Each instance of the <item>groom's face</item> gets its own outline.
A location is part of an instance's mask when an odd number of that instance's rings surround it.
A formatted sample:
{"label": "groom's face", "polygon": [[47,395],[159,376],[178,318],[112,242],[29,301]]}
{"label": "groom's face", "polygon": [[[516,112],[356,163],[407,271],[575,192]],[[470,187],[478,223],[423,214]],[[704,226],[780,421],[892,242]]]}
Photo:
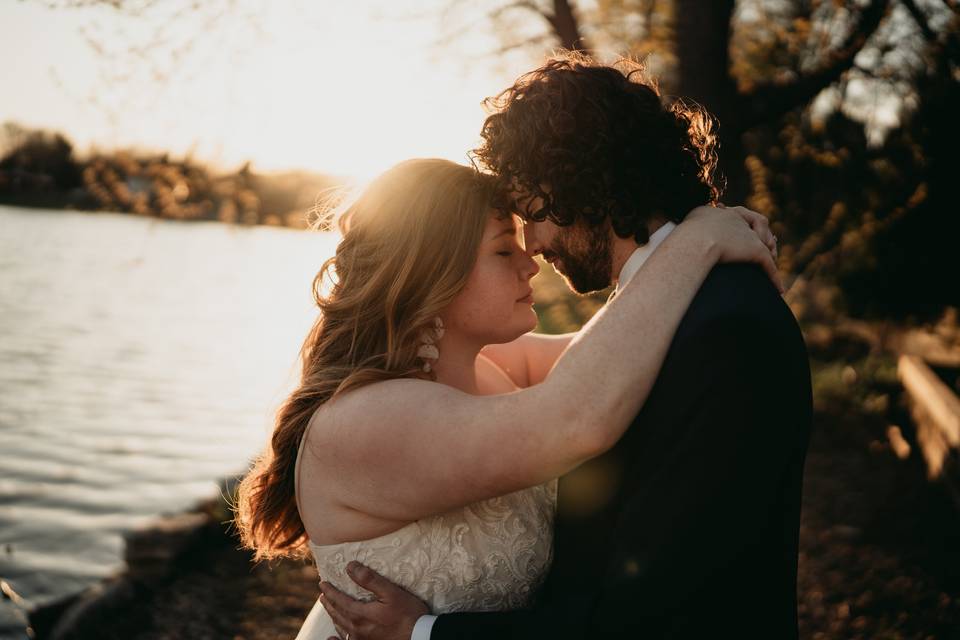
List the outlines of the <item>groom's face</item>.
{"label": "groom's face", "polygon": [[[530,256],[539,254],[562,275],[571,289],[582,294],[604,289],[612,283],[612,246],[608,225],[590,225],[582,221],[562,228],[549,220],[540,222],[528,221],[524,227],[525,246]],[[537,210],[541,205],[533,201],[531,210]]]}

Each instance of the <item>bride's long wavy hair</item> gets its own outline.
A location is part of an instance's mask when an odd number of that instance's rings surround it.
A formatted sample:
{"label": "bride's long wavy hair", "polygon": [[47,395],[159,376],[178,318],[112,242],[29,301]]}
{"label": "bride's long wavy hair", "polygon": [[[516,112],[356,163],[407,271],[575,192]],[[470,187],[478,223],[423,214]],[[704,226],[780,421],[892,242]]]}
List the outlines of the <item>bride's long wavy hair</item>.
{"label": "bride's long wavy hair", "polygon": [[254,550],[256,560],[303,554],[307,535],[295,502],[294,468],[300,440],[316,409],[341,393],[378,381],[407,377],[433,378],[422,371],[424,362],[417,354],[421,333],[463,288],[474,265],[487,219],[502,200],[497,197],[493,179],[470,168],[440,159],[418,159],[401,162],[375,179],[353,202],[343,207],[337,221],[343,236],[334,256],[325,262],[313,281],[313,296],[321,312],[301,346],[302,375],[298,386],[279,407],[269,445],[239,485],[234,518],[244,547]]}

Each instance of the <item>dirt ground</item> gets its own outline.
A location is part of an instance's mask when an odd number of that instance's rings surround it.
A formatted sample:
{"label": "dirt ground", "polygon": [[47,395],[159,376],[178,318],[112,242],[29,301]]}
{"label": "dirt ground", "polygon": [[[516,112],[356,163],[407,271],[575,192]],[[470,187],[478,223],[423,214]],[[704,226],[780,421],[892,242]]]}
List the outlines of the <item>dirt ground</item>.
{"label": "dirt ground", "polygon": [[886,423],[879,419],[853,415],[838,426],[838,418],[821,417],[806,463],[799,569],[798,598],[801,637],[809,639],[845,638],[892,639],[960,638],[960,510],[943,484],[927,482],[924,467],[915,446],[906,461],[896,458],[886,438]]}

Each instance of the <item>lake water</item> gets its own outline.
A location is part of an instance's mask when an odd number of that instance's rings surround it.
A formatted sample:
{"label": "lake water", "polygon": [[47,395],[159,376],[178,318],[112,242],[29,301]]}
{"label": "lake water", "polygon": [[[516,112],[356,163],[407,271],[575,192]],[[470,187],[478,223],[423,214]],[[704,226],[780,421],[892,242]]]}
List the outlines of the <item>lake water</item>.
{"label": "lake water", "polygon": [[[297,351],[316,314],[310,284],[324,259],[332,255],[338,238],[334,235],[265,227],[245,228],[213,223],[183,223],[116,214],[32,210],[0,206],[0,577],[33,607],[78,591],[123,568],[123,533],[161,514],[182,511],[200,499],[217,495],[219,478],[245,470],[251,457],[265,444],[275,410],[297,378]],[[9,601],[0,599],[0,637],[22,637],[22,612]]]}

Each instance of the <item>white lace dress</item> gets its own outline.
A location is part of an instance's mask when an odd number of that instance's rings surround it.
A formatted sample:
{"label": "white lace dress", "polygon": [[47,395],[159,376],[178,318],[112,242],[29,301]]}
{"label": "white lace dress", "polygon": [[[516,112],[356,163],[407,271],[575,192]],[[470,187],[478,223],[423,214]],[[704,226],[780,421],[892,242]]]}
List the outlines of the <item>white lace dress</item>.
{"label": "white lace dress", "polygon": [[[440,515],[416,521],[394,532],[368,540],[327,545],[309,544],[320,576],[351,596],[364,600],[372,599],[372,594],[358,587],[345,572],[347,562],[359,561],[422,599],[434,614],[462,611],[509,610],[526,606],[546,575],[553,554],[553,524],[556,507],[557,480],[545,484],[477,503]],[[337,633],[333,623],[318,599],[300,630],[296,640],[324,640]],[[298,488],[299,466],[304,443],[301,439],[295,469],[295,484]]]}

